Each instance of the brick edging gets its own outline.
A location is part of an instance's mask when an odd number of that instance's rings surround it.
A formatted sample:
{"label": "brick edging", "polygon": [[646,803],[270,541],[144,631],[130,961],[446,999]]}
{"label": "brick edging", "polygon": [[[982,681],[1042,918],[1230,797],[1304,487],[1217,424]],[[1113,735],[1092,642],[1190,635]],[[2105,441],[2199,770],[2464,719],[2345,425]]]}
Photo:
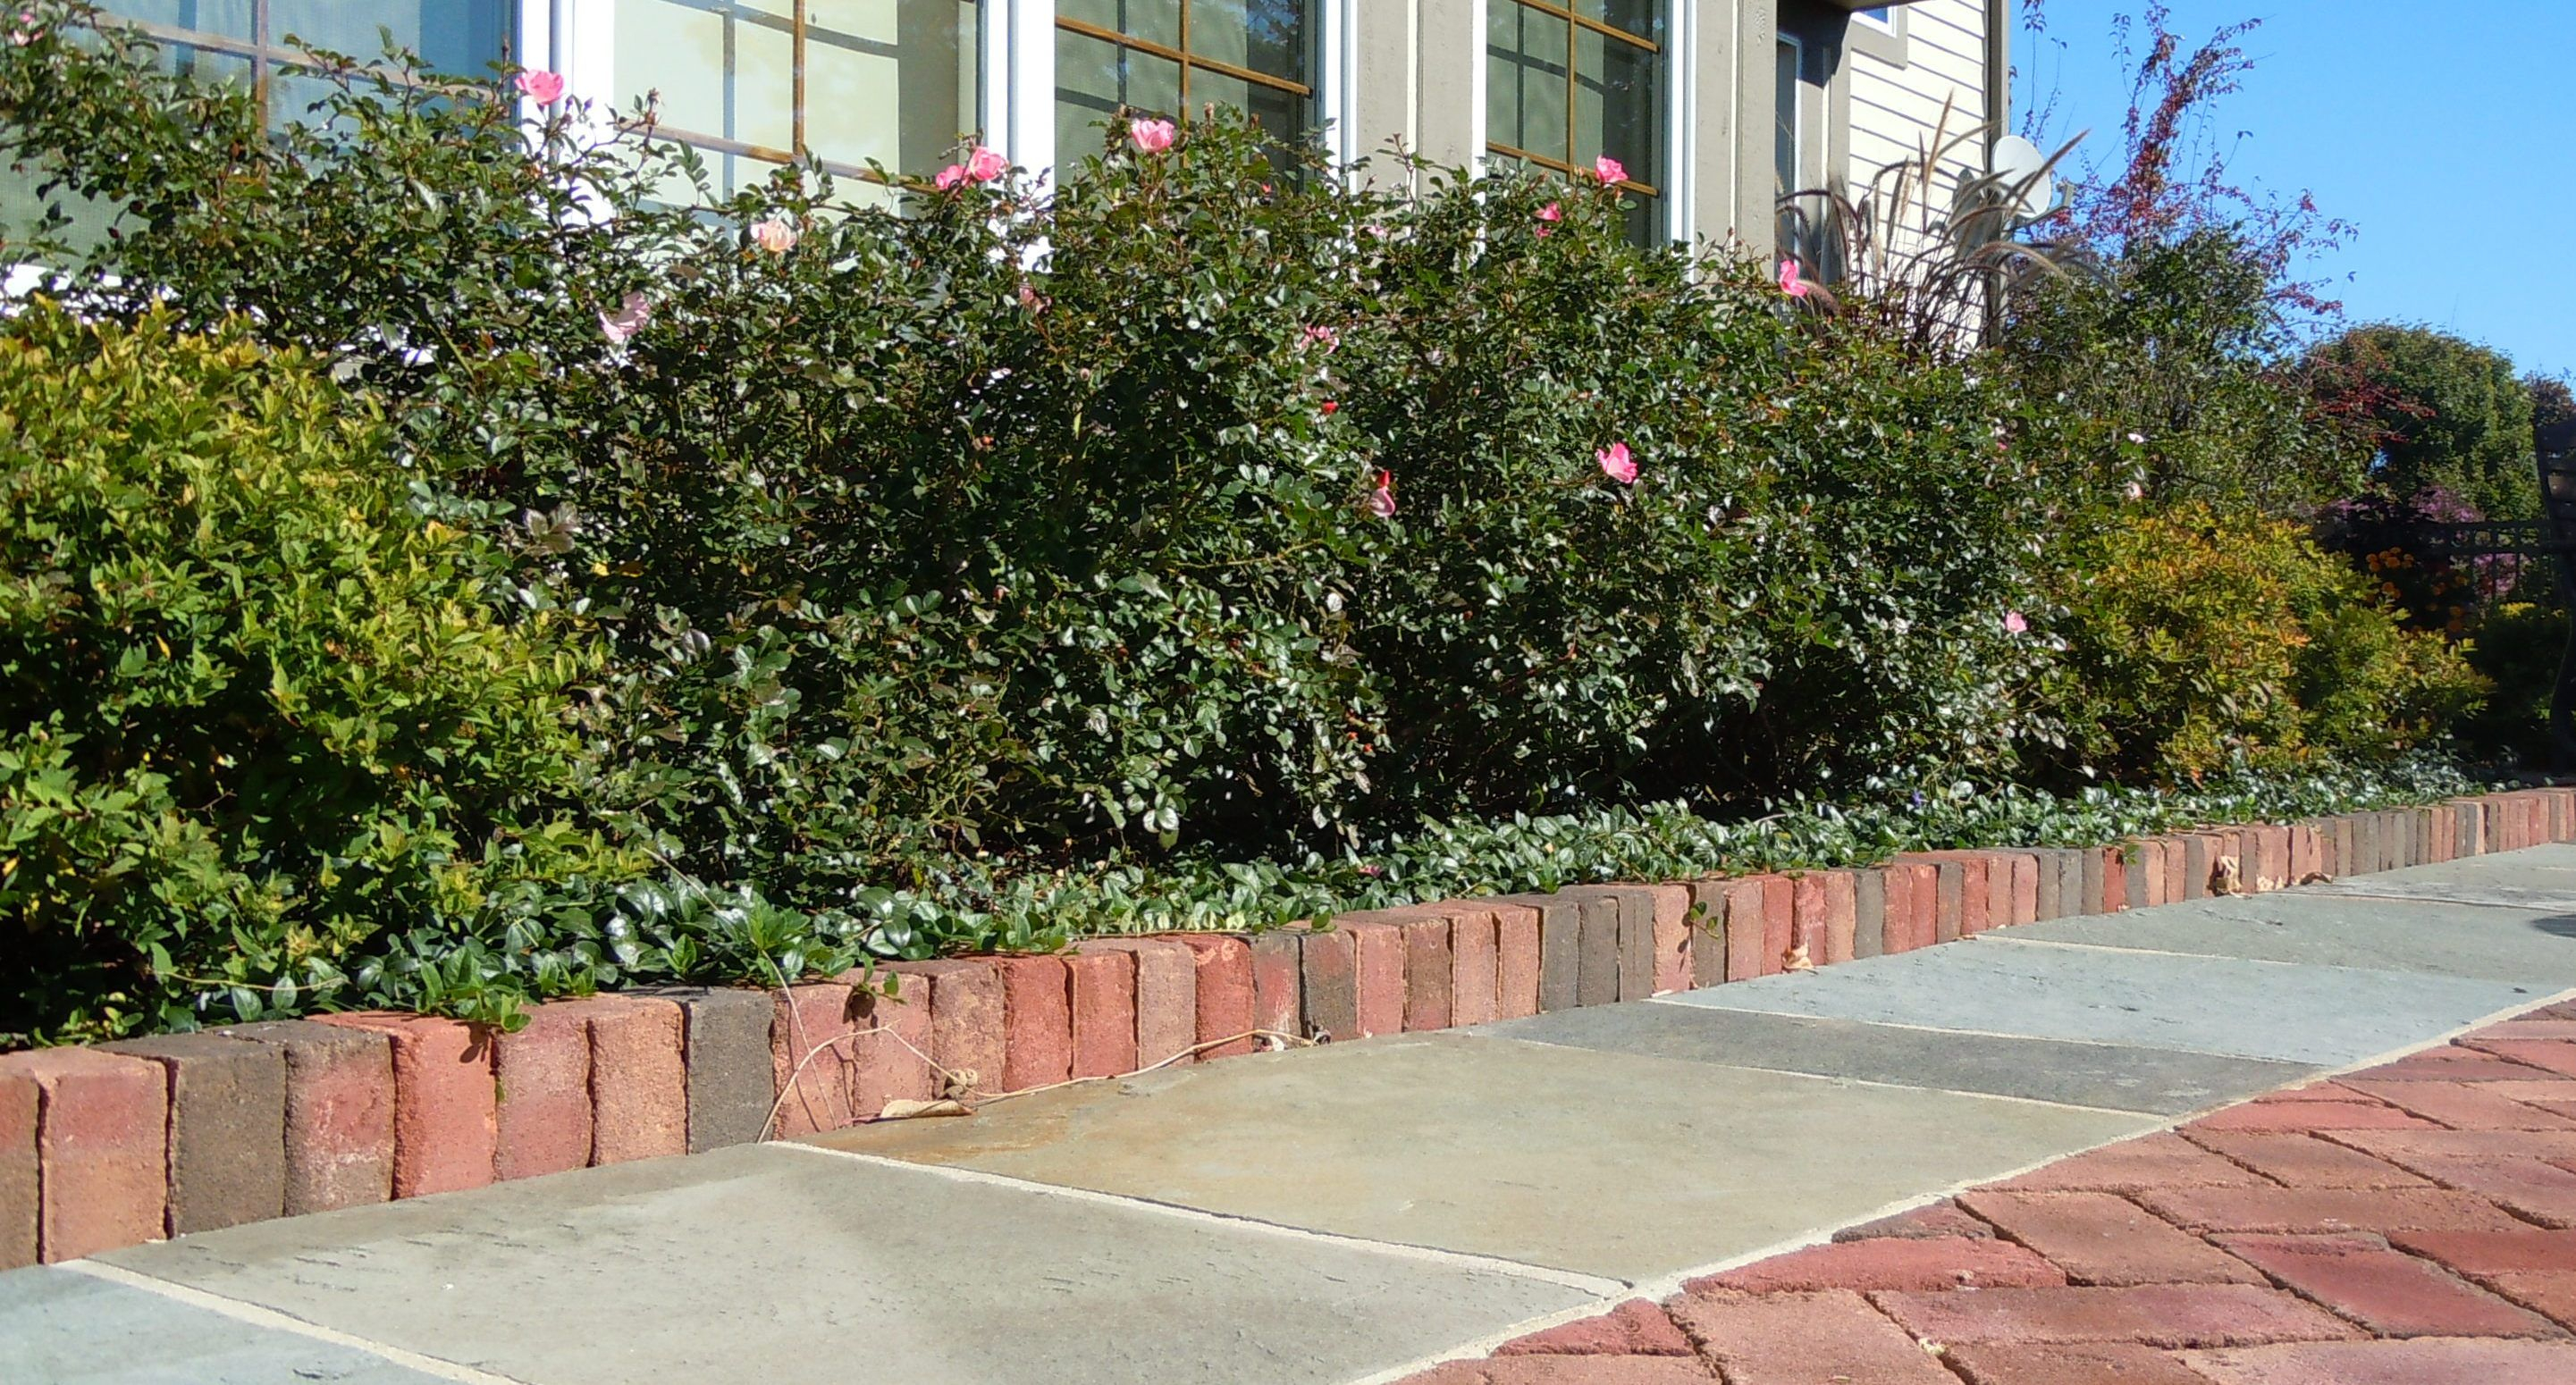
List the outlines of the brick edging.
{"label": "brick edging", "polygon": [[1877,866],[1445,901],[1337,916],[1332,929],[1098,939],[1058,956],[961,958],[887,965],[901,995],[886,997],[855,973],[772,992],[685,987],[539,1004],[516,1035],[429,1016],[345,1014],[0,1056],[0,1269],[68,1259],[174,1234],[756,1140],[808,1134],[874,1118],[888,1102],[944,1096],[941,1071],[973,1075],[972,1096],[1253,1051],[1252,1029],[1346,1041],[1638,998],[1910,950],[2047,918],[2104,913],[2576,839],[2576,789],[2551,787],[2456,799],[2431,807],[2170,834],[2101,847],[1924,852]]}

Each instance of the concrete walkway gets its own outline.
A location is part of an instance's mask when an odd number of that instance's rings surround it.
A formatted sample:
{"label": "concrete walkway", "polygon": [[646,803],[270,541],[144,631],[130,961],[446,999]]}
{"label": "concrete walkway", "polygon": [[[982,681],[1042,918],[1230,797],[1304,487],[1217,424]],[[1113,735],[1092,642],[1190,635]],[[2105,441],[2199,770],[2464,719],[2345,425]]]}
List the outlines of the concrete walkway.
{"label": "concrete walkway", "polygon": [[582,1171],[474,1191],[237,1228],[0,1278],[0,1381],[265,1385],[269,1382],[790,1385],[884,1379],[913,1385],[1387,1381],[1737,1265],[2245,1098],[2417,1049],[2576,990],[2576,847],[2553,846],[2289,892],[2021,927],[1960,944],[1630,1004],[1161,1072],[1003,1102],[970,1119],[872,1125],[811,1140]]}

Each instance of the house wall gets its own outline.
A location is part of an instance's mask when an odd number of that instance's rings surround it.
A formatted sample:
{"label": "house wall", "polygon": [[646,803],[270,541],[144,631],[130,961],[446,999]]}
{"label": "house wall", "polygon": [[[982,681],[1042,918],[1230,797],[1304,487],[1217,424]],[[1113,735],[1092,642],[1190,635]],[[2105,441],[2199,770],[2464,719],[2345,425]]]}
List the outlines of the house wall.
{"label": "house wall", "polygon": [[[1889,36],[1856,19],[1852,21],[1844,72],[1847,89],[1839,103],[1847,109],[1848,150],[1839,167],[1855,190],[1867,187],[1880,170],[1901,161],[1919,161],[1928,152],[1947,150],[1933,194],[1943,212],[1961,177],[1982,174],[1995,123],[2006,115],[2000,107],[1989,112],[1987,87],[1989,7],[1985,0],[1924,0],[1897,10],[1897,32]],[[1903,223],[1920,225],[1919,205]]]}

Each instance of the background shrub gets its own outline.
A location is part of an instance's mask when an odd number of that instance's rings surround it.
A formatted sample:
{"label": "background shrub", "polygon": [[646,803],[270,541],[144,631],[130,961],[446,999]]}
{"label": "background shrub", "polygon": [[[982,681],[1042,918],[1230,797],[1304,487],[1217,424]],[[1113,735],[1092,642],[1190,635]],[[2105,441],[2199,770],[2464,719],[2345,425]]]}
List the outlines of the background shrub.
{"label": "background shrub", "polygon": [[2066,660],[2057,695],[2073,751],[2087,767],[2116,776],[2195,777],[2236,760],[2283,765],[2313,751],[2381,753],[2432,739],[2479,700],[2483,683],[2438,636],[2410,632],[2358,574],[2314,544],[2298,525],[2194,505],[2115,521],[2079,542],[2058,571]]}

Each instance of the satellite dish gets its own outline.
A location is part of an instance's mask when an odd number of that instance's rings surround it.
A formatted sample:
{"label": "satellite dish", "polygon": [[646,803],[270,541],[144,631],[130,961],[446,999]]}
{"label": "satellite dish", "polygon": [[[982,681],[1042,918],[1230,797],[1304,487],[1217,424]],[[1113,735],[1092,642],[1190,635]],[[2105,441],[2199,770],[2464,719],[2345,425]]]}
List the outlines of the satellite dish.
{"label": "satellite dish", "polygon": [[2058,183],[2050,167],[2050,158],[2029,140],[2019,135],[2006,135],[1995,142],[1991,155],[1991,169],[1998,198],[2018,202],[2014,209],[2017,218],[2027,222],[2045,216],[2056,208],[2059,192]]}

